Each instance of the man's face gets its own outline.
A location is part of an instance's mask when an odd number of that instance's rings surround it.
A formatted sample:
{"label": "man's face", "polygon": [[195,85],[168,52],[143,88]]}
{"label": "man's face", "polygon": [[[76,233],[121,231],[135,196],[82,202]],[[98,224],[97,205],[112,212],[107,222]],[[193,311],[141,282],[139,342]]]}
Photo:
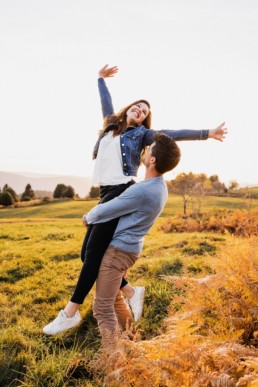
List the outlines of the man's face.
{"label": "man's face", "polygon": [[155,144],[155,142],[153,143],[149,146],[146,149],[146,150],[143,160],[143,164],[144,164],[146,168],[150,165],[150,161],[153,156],[152,155],[152,149]]}

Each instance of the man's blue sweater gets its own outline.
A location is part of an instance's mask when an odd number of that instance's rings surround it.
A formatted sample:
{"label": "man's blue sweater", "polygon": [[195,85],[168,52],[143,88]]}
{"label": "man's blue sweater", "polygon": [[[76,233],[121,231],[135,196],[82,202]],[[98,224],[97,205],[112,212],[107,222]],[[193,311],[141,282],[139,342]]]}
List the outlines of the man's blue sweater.
{"label": "man's blue sweater", "polygon": [[85,217],[88,224],[103,223],[116,218],[120,218],[119,222],[110,245],[114,246],[123,251],[133,253],[141,252],[143,245],[144,237],[147,233],[163,209],[168,196],[167,186],[162,176],[145,180],[131,186],[119,196],[108,202],[95,206]]}

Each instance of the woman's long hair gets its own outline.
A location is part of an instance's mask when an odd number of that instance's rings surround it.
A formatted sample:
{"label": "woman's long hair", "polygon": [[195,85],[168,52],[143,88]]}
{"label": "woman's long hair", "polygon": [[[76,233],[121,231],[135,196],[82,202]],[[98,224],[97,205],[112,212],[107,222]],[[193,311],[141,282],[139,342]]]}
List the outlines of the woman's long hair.
{"label": "woman's long hair", "polygon": [[[137,105],[141,102],[145,103],[150,109],[150,105],[149,102],[143,99],[140,99],[121,109],[118,113],[105,117],[104,121],[103,122],[103,127],[101,131],[101,134],[106,128],[106,127],[110,125],[110,129],[108,130],[113,130],[114,132],[114,136],[118,135],[127,128],[127,117],[126,113],[133,105]],[[149,111],[149,113],[142,123],[142,124],[145,128],[150,129],[151,127],[151,117],[152,119],[151,111]]]}

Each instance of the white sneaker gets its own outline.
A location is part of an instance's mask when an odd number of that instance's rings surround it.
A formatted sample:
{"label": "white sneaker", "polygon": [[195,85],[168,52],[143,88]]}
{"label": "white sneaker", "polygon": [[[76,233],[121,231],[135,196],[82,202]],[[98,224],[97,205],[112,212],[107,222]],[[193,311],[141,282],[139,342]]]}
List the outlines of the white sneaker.
{"label": "white sneaker", "polygon": [[143,308],[144,297],[145,287],[140,287],[136,286],[135,288],[134,286],[134,293],[133,297],[128,300],[128,302],[132,310],[134,317],[135,322],[138,322],[142,316]]}
{"label": "white sneaker", "polygon": [[48,335],[54,335],[76,326],[80,323],[81,319],[80,313],[77,311],[75,315],[73,317],[69,318],[64,311],[65,310],[61,310],[56,318],[51,322],[43,328],[43,332]]}

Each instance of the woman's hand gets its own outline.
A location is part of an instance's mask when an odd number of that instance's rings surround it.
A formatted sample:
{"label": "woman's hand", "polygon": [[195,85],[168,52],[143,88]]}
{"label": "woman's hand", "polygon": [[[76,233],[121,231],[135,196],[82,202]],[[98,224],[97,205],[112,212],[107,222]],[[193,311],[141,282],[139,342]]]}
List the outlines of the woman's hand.
{"label": "woman's hand", "polygon": [[118,67],[116,66],[112,67],[108,67],[108,65],[106,65],[101,69],[100,69],[98,74],[99,76],[99,78],[103,78],[112,77],[118,72]]}
{"label": "woman's hand", "polygon": [[225,122],[224,122],[218,126],[214,129],[210,129],[209,132],[209,138],[213,138],[217,140],[222,142],[228,132],[227,128],[225,126]]}

